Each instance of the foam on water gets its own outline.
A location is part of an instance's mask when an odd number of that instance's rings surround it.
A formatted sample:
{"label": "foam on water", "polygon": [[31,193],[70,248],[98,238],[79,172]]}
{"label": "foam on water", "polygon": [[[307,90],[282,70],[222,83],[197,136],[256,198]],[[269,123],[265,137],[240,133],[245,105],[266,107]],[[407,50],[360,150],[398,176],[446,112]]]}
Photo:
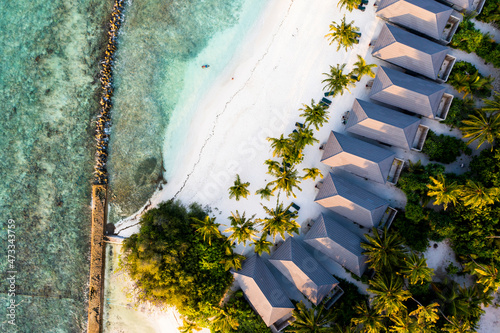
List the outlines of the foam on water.
{"label": "foam on water", "polygon": [[[184,141],[185,130],[200,99],[227,63],[245,34],[245,30],[263,7],[266,1],[222,0],[178,0],[164,1],[151,0],[139,2],[133,1],[128,7],[121,33],[115,73],[115,91],[109,164],[111,196],[110,205],[110,219],[113,223],[132,214],[147,202],[155,189],[161,173],[163,159],[168,162],[163,166],[167,173],[167,182],[173,168],[178,167],[175,162]],[[201,69],[202,64],[211,64],[209,69]]]}

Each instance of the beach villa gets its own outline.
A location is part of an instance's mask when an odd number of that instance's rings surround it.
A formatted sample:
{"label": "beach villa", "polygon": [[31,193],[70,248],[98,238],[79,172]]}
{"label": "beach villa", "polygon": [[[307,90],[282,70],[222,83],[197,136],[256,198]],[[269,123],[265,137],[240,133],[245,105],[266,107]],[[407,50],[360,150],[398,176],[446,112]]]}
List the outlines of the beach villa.
{"label": "beach villa", "polygon": [[324,179],[319,187],[319,191],[315,198],[315,202],[350,220],[368,228],[377,227],[381,228],[385,226],[389,227],[397,211],[393,208],[389,207],[389,203],[385,200],[370,192],[354,184],[346,178],[329,173]]}
{"label": "beach villa", "polygon": [[389,145],[402,148],[408,150],[413,150],[420,151],[425,141],[429,128],[421,124],[420,118],[412,116],[366,101],[355,99],[352,109],[349,113],[347,118],[346,127],[347,132],[361,136]]}
{"label": "beach villa", "polygon": [[372,180],[379,183],[384,183],[388,181],[393,184],[395,184],[404,165],[404,161],[395,157],[395,154],[391,151],[369,143],[356,138],[332,131],[327,142],[324,146],[324,152],[320,161],[332,167],[339,168],[364,178]]}
{"label": "beach villa", "polygon": [[451,40],[458,27],[461,20],[461,15],[453,15],[454,10],[450,7],[433,0],[381,0],[378,4],[376,13],[380,17],[390,22],[414,32],[425,35],[437,41],[448,44]]}
{"label": "beach villa", "polygon": [[462,12],[472,13],[474,12],[478,14],[481,13],[485,3],[485,0],[438,0],[450,6],[451,6],[456,10]]}
{"label": "beach villa", "polygon": [[399,108],[433,119],[444,120],[446,117],[454,97],[450,94],[446,93],[446,87],[430,81],[414,77],[396,70],[381,66],[378,67],[377,74],[372,85],[370,93],[370,98],[376,101],[381,102]]}
{"label": "beach villa", "polygon": [[338,286],[338,281],[329,273],[326,270],[294,237],[289,237],[270,257],[269,262],[277,268],[289,281],[293,283],[298,290],[309,299],[309,301],[315,305],[320,304],[326,297],[328,301],[325,305],[327,308],[333,304],[343,293]]}
{"label": "beach villa", "polygon": [[367,265],[365,262],[367,258],[362,254],[363,250],[360,246],[361,238],[346,228],[333,217],[333,213],[321,214],[315,221],[313,225],[304,238],[304,242],[308,244],[329,257],[339,264],[360,277],[366,269]]}
{"label": "beach villa", "polygon": [[448,54],[448,48],[424,38],[411,33],[395,26],[385,23],[377,39],[373,44],[373,48],[372,55],[382,60],[389,62],[412,72],[440,82],[446,82],[456,60],[456,58]]}
{"label": "beach villa", "polygon": [[252,308],[258,313],[268,327],[275,331],[279,331],[288,325],[288,320],[292,319],[292,312],[295,308],[286,294],[261,257],[256,254],[244,261],[241,270],[232,273],[235,279]]}

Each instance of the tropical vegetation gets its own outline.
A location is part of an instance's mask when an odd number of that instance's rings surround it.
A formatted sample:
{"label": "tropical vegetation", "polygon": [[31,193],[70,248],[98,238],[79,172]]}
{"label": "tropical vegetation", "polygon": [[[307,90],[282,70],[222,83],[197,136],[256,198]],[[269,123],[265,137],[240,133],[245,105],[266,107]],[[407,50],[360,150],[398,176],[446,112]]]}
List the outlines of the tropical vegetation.
{"label": "tropical vegetation", "polygon": [[345,14],[340,24],[333,22],[330,25],[330,32],[324,36],[330,40],[330,45],[335,42],[338,45],[337,50],[338,51],[343,47],[346,51],[350,48],[359,43],[358,39],[360,35],[358,28],[354,26],[354,21],[348,22],[347,24]]}
{"label": "tropical vegetation", "polygon": [[124,253],[121,260],[121,266],[130,276],[136,284],[135,297],[141,301],[147,301],[160,306],[175,306],[186,318],[188,323],[195,323],[207,327],[209,322],[208,318],[212,317],[214,307],[218,307],[219,302],[226,290],[232,282],[232,277],[222,262],[234,254],[226,252],[228,241],[220,232],[215,236],[216,224],[206,211],[196,204],[186,207],[177,201],[170,200],[162,203],[156,208],[147,211],[141,218],[139,232],[126,239],[124,243]]}
{"label": "tropical vegetation", "polygon": [[247,182],[243,183],[242,183],[239,175],[236,175],[236,179],[234,183],[234,185],[229,188],[229,197],[230,199],[234,197],[238,202],[241,198],[246,198],[250,193],[249,189],[248,191],[248,186],[251,184]]}
{"label": "tropical vegetation", "polygon": [[474,23],[468,19],[464,19],[460,24],[450,44],[453,47],[464,51],[468,53],[475,53],[489,63],[498,68],[500,67],[500,47],[488,33],[482,33],[479,29],[475,28]]}
{"label": "tropical vegetation", "polygon": [[469,155],[472,153],[471,149],[461,140],[457,138],[442,134],[438,135],[429,129],[426,140],[423,147],[422,152],[428,156],[430,160],[442,163],[447,164],[454,162],[462,153]]}

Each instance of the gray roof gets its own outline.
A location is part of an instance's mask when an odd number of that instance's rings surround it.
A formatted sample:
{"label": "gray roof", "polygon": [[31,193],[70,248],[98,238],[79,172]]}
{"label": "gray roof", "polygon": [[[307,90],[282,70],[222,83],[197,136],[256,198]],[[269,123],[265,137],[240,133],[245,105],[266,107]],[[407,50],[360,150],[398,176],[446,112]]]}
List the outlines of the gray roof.
{"label": "gray roof", "polygon": [[444,46],[428,40],[394,26],[385,24],[382,29],[379,35],[372,51],[372,55],[386,61],[430,78],[434,80],[438,78],[438,74],[448,52],[448,48]]}
{"label": "gray roof", "polygon": [[343,216],[368,228],[377,227],[388,206],[388,202],[372,193],[354,184],[345,178],[329,173],[324,179],[319,191],[315,199],[315,202]]}
{"label": "gray roof", "polygon": [[299,242],[292,237],[289,237],[273,254],[269,260],[282,274],[296,286],[298,290],[302,292],[311,302],[317,305],[328,295],[338,282],[314,257],[307,252]]}
{"label": "gray roof", "polygon": [[446,0],[451,3],[467,10],[468,11],[472,11],[477,9],[475,8],[474,7],[474,0]]}
{"label": "gray roof", "polygon": [[391,21],[400,25],[419,32],[438,40],[441,39],[442,34],[447,23],[454,10],[450,7],[432,0],[381,0],[377,9],[377,14]]}
{"label": "gray roof", "polygon": [[414,77],[410,75],[385,67],[379,65],[370,93],[370,98],[380,102],[394,106],[434,119],[438,110],[442,98],[447,88],[436,83]]}
{"label": "gray roof", "polygon": [[356,175],[370,179],[380,183],[386,183],[389,172],[395,157],[394,153],[390,151],[371,144],[353,137],[348,136],[332,131],[325,146],[321,161],[326,164],[333,167],[339,167]]}
{"label": "gray roof", "polygon": [[362,136],[384,143],[406,149],[410,149],[412,145],[420,123],[420,119],[376,104],[361,100],[355,99],[352,110],[349,114],[348,120],[346,124],[346,129],[349,133],[353,133]]}
{"label": "gray roof", "polygon": [[254,309],[260,315],[268,327],[278,320],[291,313],[294,308],[293,305],[260,256],[255,255],[244,261],[242,269],[232,273]]}
{"label": "gray roof", "polygon": [[304,241],[331,258],[338,263],[348,269],[356,275],[361,276],[366,268],[366,256],[362,255],[363,250],[360,245],[362,239],[344,227],[329,214],[321,214],[306,235]]}

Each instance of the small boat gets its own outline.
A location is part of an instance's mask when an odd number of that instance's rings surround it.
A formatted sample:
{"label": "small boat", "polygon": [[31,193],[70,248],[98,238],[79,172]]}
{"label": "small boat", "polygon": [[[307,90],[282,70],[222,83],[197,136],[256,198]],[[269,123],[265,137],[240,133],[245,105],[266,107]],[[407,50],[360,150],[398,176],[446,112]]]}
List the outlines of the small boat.
{"label": "small boat", "polygon": [[211,66],[207,64],[206,64],[201,66],[203,67],[201,68],[207,68]]}

